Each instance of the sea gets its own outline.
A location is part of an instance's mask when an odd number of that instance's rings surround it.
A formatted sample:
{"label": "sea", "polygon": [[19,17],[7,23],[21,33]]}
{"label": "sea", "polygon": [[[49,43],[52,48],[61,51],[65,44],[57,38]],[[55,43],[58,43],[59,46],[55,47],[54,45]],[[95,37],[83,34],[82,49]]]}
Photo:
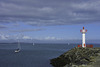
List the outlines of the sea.
{"label": "sea", "polygon": [[[21,48],[21,51],[17,53],[15,53],[15,51],[17,48],[18,44],[16,43],[0,43],[0,67],[53,67],[50,63],[50,59],[51,59],[55,58],[59,56],[65,52],[75,47],[77,47],[78,44],[68,43],[35,43],[34,45],[31,43],[22,43],[20,44]],[[100,44],[93,44],[95,48],[96,47],[100,47]]]}

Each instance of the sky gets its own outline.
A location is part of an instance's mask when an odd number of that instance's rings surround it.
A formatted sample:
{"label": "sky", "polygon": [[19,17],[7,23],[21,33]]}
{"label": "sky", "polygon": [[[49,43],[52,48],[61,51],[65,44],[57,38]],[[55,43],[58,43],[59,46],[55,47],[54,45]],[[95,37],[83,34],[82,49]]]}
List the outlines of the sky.
{"label": "sky", "polygon": [[25,39],[44,40],[48,41],[53,40],[80,40],[82,35],[81,35],[80,31],[83,27],[83,26],[88,30],[86,34],[86,40],[100,40],[100,20],[100,0],[0,0],[0,40],[23,39],[23,40]]}

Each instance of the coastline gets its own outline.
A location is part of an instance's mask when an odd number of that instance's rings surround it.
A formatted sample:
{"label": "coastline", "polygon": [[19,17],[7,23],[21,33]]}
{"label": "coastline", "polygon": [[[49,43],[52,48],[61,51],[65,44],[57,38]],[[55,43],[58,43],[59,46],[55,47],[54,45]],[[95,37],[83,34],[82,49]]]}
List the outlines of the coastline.
{"label": "coastline", "polygon": [[72,48],[72,49],[68,51],[56,58],[50,60],[50,64],[52,64],[52,66],[57,67],[69,67],[67,66],[72,67],[99,67],[100,65],[100,48],[89,48],[75,47],[76,48]]}

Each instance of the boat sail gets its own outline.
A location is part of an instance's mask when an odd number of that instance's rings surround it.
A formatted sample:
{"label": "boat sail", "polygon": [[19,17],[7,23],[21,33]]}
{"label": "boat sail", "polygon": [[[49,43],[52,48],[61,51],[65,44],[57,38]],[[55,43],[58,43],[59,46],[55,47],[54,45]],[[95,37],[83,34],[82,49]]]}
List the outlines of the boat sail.
{"label": "boat sail", "polygon": [[18,41],[18,47],[15,51],[15,53],[16,53],[20,52],[21,48],[19,40]]}

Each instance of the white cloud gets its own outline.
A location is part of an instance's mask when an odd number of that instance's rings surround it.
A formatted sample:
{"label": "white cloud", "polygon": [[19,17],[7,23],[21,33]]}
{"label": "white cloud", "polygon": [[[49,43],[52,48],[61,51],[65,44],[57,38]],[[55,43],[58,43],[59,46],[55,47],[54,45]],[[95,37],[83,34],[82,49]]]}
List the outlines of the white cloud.
{"label": "white cloud", "polygon": [[0,34],[0,40],[8,40],[9,39],[9,35]]}
{"label": "white cloud", "polygon": [[46,37],[45,36],[45,40],[55,40],[57,38],[53,37],[48,37],[50,36]]}
{"label": "white cloud", "polygon": [[22,39],[33,39],[31,37],[27,36],[23,36]]}
{"label": "white cloud", "polygon": [[48,36],[46,37],[41,38],[37,37],[39,38],[35,38],[33,39],[40,40],[63,40],[63,38],[59,38],[52,36]]}

